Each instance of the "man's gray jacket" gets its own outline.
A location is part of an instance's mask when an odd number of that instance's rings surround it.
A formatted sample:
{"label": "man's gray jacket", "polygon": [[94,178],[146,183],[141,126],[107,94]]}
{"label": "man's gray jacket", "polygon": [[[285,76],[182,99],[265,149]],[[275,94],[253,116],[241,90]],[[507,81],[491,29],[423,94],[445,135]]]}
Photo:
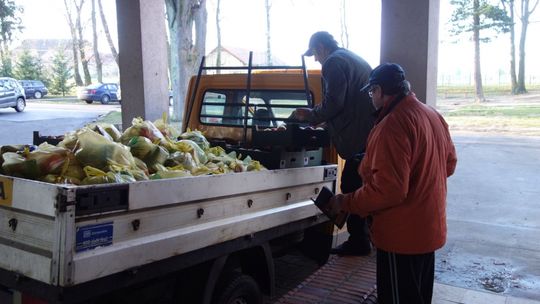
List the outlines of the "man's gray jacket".
{"label": "man's gray jacket", "polygon": [[335,146],[340,157],[346,160],[352,158],[357,154],[364,151],[369,133],[374,123],[373,113],[375,110],[367,92],[359,91],[368,81],[371,68],[367,62],[357,55],[345,49],[340,48],[330,54],[322,66],[323,91],[324,99],[321,104],[314,107],[310,122],[314,124],[326,122],[328,127],[332,142]]}

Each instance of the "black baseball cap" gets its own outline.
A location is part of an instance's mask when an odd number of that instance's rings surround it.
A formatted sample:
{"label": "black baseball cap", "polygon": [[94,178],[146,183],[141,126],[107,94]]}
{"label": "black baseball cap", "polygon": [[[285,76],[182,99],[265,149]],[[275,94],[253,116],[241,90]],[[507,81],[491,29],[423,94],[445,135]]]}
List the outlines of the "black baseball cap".
{"label": "black baseball cap", "polygon": [[331,49],[333,48],[337,48],[338,46],[336,41],[333,36],[329,33],[325,31],[320,31],[313,34],[310,39],[309,42],[308,50],[302,55],[307,56],[313,56],[313,49],[319,44],[321,44]]}
{"label": "black baseball cap", "polygon": [[382,87],[383,91],[391,94],[397,91],[401,84],[405,79],[405,73],[402,67],[395,63],[384,63],[375,68],[370,74],[368,84],[363,87],[360,91],[365,91],[375,85],[378,85]]}

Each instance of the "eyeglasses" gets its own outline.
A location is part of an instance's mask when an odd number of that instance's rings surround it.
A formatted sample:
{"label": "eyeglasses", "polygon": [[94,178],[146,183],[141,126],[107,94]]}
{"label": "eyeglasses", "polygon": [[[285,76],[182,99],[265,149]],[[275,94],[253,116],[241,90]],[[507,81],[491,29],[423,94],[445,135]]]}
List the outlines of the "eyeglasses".
{"label": "eyeglasses", "polygon": [[373,98],[373,94],[376,87],[377,86],[373,86],[369,88],[368,93],[369,97],[372,98]]}

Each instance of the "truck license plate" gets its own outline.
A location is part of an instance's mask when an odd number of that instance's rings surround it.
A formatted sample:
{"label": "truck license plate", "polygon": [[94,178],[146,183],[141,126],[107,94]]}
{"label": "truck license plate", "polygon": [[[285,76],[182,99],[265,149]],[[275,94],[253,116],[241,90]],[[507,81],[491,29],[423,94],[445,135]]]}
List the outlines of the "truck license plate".
{"label": "truck license plate", "polygon": [[113,222],[108,222],[99,224],[77,227],[76,232],[76,246],[75,248],[76,252],[80,252],[92,249],[99,247],[107,246],[112,244],[113,236]]}

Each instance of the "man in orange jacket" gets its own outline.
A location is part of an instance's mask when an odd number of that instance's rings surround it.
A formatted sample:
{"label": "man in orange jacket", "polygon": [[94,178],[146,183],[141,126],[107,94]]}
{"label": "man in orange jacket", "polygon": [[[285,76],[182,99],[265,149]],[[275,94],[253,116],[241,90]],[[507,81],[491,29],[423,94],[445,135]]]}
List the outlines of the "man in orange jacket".
{"label": "man in orange jacket", "polygon": [[434,251],[442,247],[446,240],[446,210],[447,178],[454,173],[457,161],[456,151],[448,130],[448,126],[441,115],[434,109],[420,102],[410,90],[410,84],[405,79],[405,73],[399,65],[391,63],[385,63],[374,69],[370,75],[369,82],[363,89],[368,91],[376,110],[376,124],[369,135],[365,157],[358,169],[364,183],[362,187],[350,194],[340,194],[333,197],[329,205],[334,212],[341,210],[364,216],[372,216],[371,239],[377,250],[377,277],[378,303],[431,303],[434,277]]}

